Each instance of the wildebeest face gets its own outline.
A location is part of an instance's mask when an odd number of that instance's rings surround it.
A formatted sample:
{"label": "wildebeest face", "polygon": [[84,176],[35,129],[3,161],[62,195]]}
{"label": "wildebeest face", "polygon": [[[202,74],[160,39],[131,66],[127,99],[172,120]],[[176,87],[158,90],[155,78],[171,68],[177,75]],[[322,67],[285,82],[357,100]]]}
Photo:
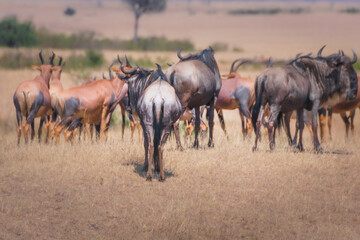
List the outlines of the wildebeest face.
{"label": "wildebeest face", "polygon": [[347,93],[347,97],[346,95],[347,100],[353,100],[356,98],[358,89],[358,80],[356,72],[352,64],[352,61],[346,56],[341,57],[344,58],[343,61],[344,63],[341,70],[344,76],[344,77],[349,84],[349,87]]}

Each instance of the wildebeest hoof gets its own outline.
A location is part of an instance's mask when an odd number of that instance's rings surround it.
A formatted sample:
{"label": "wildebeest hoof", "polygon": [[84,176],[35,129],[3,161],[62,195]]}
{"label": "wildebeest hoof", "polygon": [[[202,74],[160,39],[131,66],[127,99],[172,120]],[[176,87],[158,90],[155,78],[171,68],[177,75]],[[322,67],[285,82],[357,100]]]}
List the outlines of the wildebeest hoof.
{"label": "wildebeest hoof", "polygon": [[196,149],[200,148],[199,147],[199,145],[194,143],[192,147]]}
{"label": "wildebeest hoof", "polygon": [[257,147],[253,146],[252,148],[252,152],[253,152],[257,151]]}
{"label": "wildebeest hoof", "polygon": [[150,176],[149,175],[146,179],[146,181],[152,181],[152,177]]}
{"label": "wildebeest hoof", "polygon": [[183,151],[185,149],[181,146],[179,146],[176,148],[180,151]]}
{"label": "wildebeest hoof", "polygon": [[159,182],[164,182],[165,181],[165,177],[159,177]]}
{"label": "wildebeest hoof", "polygon": [[316,149],[315,147],[315,152],[318,154],[322,154],[323,153],[323,149],[321,147],[317,147]]}
{"label": "wildebeest hoof", "polygon": [[213,148],[214,147],[214,143],[213,142],[209,142],[208,145],[209,148]]}

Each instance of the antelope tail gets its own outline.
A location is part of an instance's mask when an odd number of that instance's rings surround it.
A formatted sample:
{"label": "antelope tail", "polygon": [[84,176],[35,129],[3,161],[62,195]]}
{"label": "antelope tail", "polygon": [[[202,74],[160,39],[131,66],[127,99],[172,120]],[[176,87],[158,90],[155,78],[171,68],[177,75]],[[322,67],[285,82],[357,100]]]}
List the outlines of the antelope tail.
{"label": "antelope tail", "polygon": [[153,140],[154,144],[154,162],[155,170],[160,173],[159,156],[159,147],[161,139],[162,129],[162,123],[164,112],[164,100],[160,101],[162,102],[153,102],[153,120],[154,136]]}
{"label": "antelope tail", "polygon": [[[266,80],[266,75],[263,79],[257,78],[255,84],[255,92],[256,102],[254,106],[252,116],[252,120],[253,128],[256,134],[256,124],[261,106],[263,104],[262,101],[262,97]],[[261,81],[260,91],[258,93],[258,83],[260,79]]]}

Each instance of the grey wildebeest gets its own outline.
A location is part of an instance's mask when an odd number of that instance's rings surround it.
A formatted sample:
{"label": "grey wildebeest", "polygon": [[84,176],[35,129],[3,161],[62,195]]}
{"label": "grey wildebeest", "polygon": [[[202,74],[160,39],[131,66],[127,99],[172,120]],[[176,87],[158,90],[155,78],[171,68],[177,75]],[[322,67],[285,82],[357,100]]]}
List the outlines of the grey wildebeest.
{"label": "grey wildebeest", "polygon": [[[255,81],[251,79],[242,77],[240,75],[237,71],[240,66],[245,63],[251,62],[250,60],[242,59],[237,59],[232,63],[229,74],[222,76],[226,78],[222,80],[222,85],[215,107],[223,130],[226,135],[225,123],[222,110],[224,109],[231,110],[235,109],[239,109],[239,112],[242,124],[242,132],[244,138],[249,134],[251,134],[252,128],[250,110],[253,105],[255,101],[254,86]],[[238,63],[235,67],[235,65],[238,61]],[[245,115],[246,121],[244,118]]]}
{"label": "grey wildebeest", "polygon": [[[268,127],[270,146],[271,151],[275,144],[273,132],[275,122],[280,112],[287,113],[296,110],[300,129],[298,149],[303,150],[302,139],[302,132],[304,127],[303,112],[304,108],[313,112],[317,113],[319,107],[325,104],[335,104],[340,101],[351,100],[356,97],[357,89],[357,82],[356,73],[352,65],[356,59],[356,55],[354,52],[354,61],[350,60],[347,56],[334,55],[319,60],[307,56],[298,58],[294,63],[278,67],[269,68],[264,71],[257,77],[255,85],[256,103],[254,107],[252,119],[253,124],[256,135],[255,144],[252,150],[256,150],[260,124],[265,106],[268,103],[270,107],[270,114]],[[317,114],[312,114],[312,124],[314,148],[317,152],[321,150],[317,134]]]}
{"label": "grey wildebeest", "polygon": [[119,76],[128,83],[128,91],[129,105],[134,114],[138,115],[143,130],[145,154],[145,159],[144,170],[148,172],[146,174],[148,182],[152,180],[152,164],[154,163],[155,169],[159,174],[159,181],[165,180],[163,154],[163,147],[170,133],[172,125],[178,120],[182,112],[181,104],[176,94],[174,89],[169,83],[160,66],[157,64],[157,71],[151,71],[146,69],[133,67],[133,69],[128,71],[123,68],[123,63],[120,68],[126,75]]}
{"label": "grey wildebeest", "polygon": [[[209,49],[205,49],[201,53],[193,54],[189,54],[185,56],[181,56],[181,48],[178,52],[179,62],[172,65],[166,72],[166,76],[169,80],[171,85],[175,88],[176,93],[181,103],[183,113],[186,108],[192,109],[195,108],[195,136],[194,147],[198,148],[199,143],[198,140],[198,135],[200,127],[200,106],[207,105],[209,106],[209,138],[208,147],[214,147],[213,138],[213,128],[214,124],[213,120],[214,116],[214,108],[222,83],[218,67],[214,55],[214,51],[210,46]],[[174,125],[174,130],[177,140],[180,141],[178,126]]]}
{"label": "grey wildebeest", "polygon": [[26,118],[23,126],[25,142],[26,144],[28,141],[28,132],[30,124],[31,126],[31,139],[32,141],[35,135],[34,122],[34,118],[40,117],[40,123],[38,131],[39,143],[42,131],[42,126],[45,120],[46,136],[46,141],[47,143],[49,130],[48,116],[51,112],[51,100],[49,90],[49,83],[52,72],[56,67],[53,66],[53,62],[55,55],[53,52],[49,65],[45,63],[42,55],[42,51],[40,51],[39,56],[41,61],[41,65],[33,65],[32,68],[40,71],[40,75],[36,76],[33,80],[28,80],[20,83],[15,92],[13,96],[13,100],[15,107],[18,126],[18,144],[20,144],[22,119],[23,115]]}

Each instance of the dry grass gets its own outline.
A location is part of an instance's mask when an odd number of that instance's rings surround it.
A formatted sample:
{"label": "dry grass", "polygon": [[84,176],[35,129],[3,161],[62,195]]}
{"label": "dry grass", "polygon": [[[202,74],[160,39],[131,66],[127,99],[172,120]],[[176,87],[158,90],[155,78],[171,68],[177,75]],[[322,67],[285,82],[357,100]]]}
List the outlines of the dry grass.
{"label": "dry grass", "polygon": [[[142,171],[144,155],[142,143],[129,141],[130,130],[126,130],[125,141],[121,140],[120,128],[111,128],[108,143],[78,143],[72,146],[65,143],[58,146],[33,143],[27,146],[16,147],[15,116],[11,100],[13,90],[21,79],[36,74],[27,70],[11,71],[0,70],[0,74],[10,80],[1,80],[1,96],[0,179],[0,239],[183,239],[344,239],[358,239],[360,235],[359,227],[360,217],[359,140],[359,118],[356,118],[356,135],[353,140],[345,141],[343,124],[337,115],[334,121],[334,140],[323,145],[327,154],[317,155],[311,152],[312,147],[309,135],[305,132],[305,146],[308,152],[296,153],[288,148],[284,133],[278,138],[276,151],[269,153],[267,142],[261,142],[259,152],[251,153],[253,139],[243,142],[240,132],[240,122],[236,111],[225,111],[225,117],[231,140],[227,141],[216,120],[214,149],[202,148],[198,151],[188,148],[183,152],[177,151],[173,138],[167,143],[165,153],[165,167],[167,179],[163,184],[157,181],[146,182]],[[73,81],[69,75],[64,74],[65,85],[69,86]],[[332,152],[339,152],[351,154],[332,154]],[[207,146],[205,140],[201,146]]]}
{"label": "dry grass", "polygon": [[[333,141],[323,144],[326,154],[317,155],[311,152],[312,144],[306,129],[304,139],[307,152],[295,153],[288,147],[284,134],[278,137],[276,150],[270,154],[266,141],[261,142],[257,153],[251,153],[254,138],[244,141],[241,136],[239,117],[237,111],[224,111],[230,141],[227,141],[216,117],[215,128],[215,148],[207,149],[205,140],[198,151],[188,148],[182,152],[177,151],[174,139],[168,141],[165,152],[166,181],[162,183],[157,181],[147,182],[142,172],[144,153],[142,143],[129,141],[130,130],[126,129],[125,140],[121,140],[120,128],[116,126],[110,129],[108,143],[77,143],[73,145],[63,143],[58,146],[33,143],[16,147],[16,124],[12,95],[19,82],[33,77],[37,73],[32,70],[0,70],[0,239],[242,239],[360,239],[360,160],[360,118],[356,117],[356,131],[353,139],[345,140],[344,126],[338,115],[333,118]],[[201,4],[193,4],[193,8],[198,9],[197,15],[188,15],[187,6],[171,3],[168,12],[157,15],[144,16],[141,20],[141,36],[166,34],[170,38],[191,38],[200,49],[213,42],[223,42],[245,49],[243,53],[222,52],[215,54],[222,73],[228,72],[230,61],[240,56],[252,57],[259,56],[285,58],[293,56],[298,52],[316,51],[323,43],[328,43],[332,50],[339,48],[349,49],[358,46],[359,31],[350,30],[356,16],[341,15],[328,10],[322,5],[318,6],[319,11],[294,17],[290,15],[233,17],[223,14],[228,8],[238,8],[237,3],[220,5],[217,13],[210,15],[201,10]],[[0,3],[0,16],[14,12],[24,19],[32,16],[35,23],[60,32],[87,29],[95,30],[105,36],[130,37],[132,33],[131,27],[115,31],[113,21],[117,27],[132,26],[132,16],[124,10],[118,11],[116,3],[105,3],[98,13],[95,3],[76,3],[77,15],[72,19],[63,19],[62,10],[69,2],[16,1],[12,3],[4,1]],[[62,80],[66,88],[78,84],[83,80],[74,72],[65,72]],[[127,53],[136,58],[146,54],[155,61],[159,55],[173,61],[177,61],[175,53]],[[116,52],[104,51],[105,58],[109,61],[116,56]],[[258,72],[252,70],[240,71],[245,76],[255,77]],[[68,56],[70,51],[56,50],[57,54]],[[89,75],[101,76],[100,72],[89,71]],[[33,14],[44,9],[43,14]]]}

